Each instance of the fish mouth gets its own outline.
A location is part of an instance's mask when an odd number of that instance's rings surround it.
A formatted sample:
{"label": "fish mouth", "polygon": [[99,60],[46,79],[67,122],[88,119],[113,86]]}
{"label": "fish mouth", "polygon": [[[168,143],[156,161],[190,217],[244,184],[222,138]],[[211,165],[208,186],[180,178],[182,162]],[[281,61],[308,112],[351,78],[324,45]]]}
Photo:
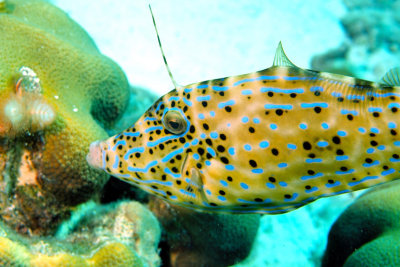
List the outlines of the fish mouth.
{"label": "fish mouth", "polygon": [[96,141],[91,143],[89,148],[89,152],[86,157],[86,159],[88,163],[92,168],[99,169],[99,170],[103,169],[103,163],[102,158],[103,152],[99,141]]}

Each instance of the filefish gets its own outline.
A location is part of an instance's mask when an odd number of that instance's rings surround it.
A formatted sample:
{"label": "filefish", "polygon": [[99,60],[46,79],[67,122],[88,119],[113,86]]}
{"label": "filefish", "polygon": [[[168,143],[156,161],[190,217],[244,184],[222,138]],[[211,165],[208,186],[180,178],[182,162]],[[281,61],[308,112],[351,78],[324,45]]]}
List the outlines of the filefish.
{"label": "filefish", "polygon": [[299,68],[290,61],[279,44],[272,67],[252,73],[201,82],[175,88],[155,102],[132,127],[106,140],[92,143],[87,157],[89,164],[170,202],[198,210],[245,213],[265,213],[276,214],[288,212],[318,199],[358,190],[399,178],[400,162],[400,139],[399,135],[400,95],[398,68],[389,71],[379,83],[340,75]]}

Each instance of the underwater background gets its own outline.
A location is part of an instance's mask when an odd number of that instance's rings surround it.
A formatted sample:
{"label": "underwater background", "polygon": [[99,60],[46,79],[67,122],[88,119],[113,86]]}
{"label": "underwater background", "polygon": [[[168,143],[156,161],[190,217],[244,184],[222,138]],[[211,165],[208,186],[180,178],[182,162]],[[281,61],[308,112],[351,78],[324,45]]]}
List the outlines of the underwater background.
{"label": "underwater background", "polygon": [[[114,60],[129,79],[121,82],[121,88],[130,83],[129,96],[122,92],[114,96],[112,92],[96,91],[101,97],[116,99],[111,107],[127,102],[127,108],[116,109],[123,119],[118,119],[109,114],[101,115],[96,120],[104,129],[89,136],[99,138],[116,133],[131,125],[158,97],[173,89],[161,55],[148,6],[152,7],[166,58],[176,81],[181,85],[222,77],[252,72],[271,66],[277,45],[281,40],[289,58],[299,67],[338,73],[378,82],[387,70],[400,64],[400,1],[369,0],[295,1],[291,0],[247,1],[212,0],[198,1],[144,1],[134,0],[71,1],[53,0],[50,2],[63,10],[87,32],[102,54]],[[42,213],[33,213],[38,225],[29,227],[38,231],[32,233],[11,219],[15,214],[2,217],[13,227],[28,235],[33,242],[2,229],[2,236],[18,241],[0,240],[0,262],[6,267],[15,261],[24,267],[29,260],[33,266],[62,266],[68,262],[80,266],[180,266],[321,266],[327,244],[329,231],[337,218],[362,192],[352,193],[320,200],[292,212],[280,215],[195,215],[179,208],[175,210],[156,198],[148,199],[147,195],[113,178],[106,184],[107,176],[102,183],[83,187],[84,194],[92,190],[102,192],[101,196],[86,195],[79,200],[79,190],[71,195],[78,200],[63,199],[62,213],[54,210],[61,208],[52,202],[50,207],[32,204],[33,209],[48,209],[47,220],[48,228],[40,228]],[[378,213],[380,217],[390,218],[376,224],[390,225],[390,231],[380,231],[371,235],[387,234],[392,238],[372,248],[385,254],[386,245],[395,247],[399,229],[395,223],[400,206],[388,200],[393,208],[386,214]],[[335,249],[325,259],[324,266],[341,266],[351,252]],[[384,201],[376,201],[397,194],[384,186],[382,190],[368,194],[381,212],[388,204]],[[85,136],[84,123],[73,116],[65,115],[65,124],[70,125],[72,135]],[[349,266],[375,266],[383,265],[371,255],[363,255],[357,263]],[[96,75],[105,76],[111,73],[120,79],[118,67],[113,66]],[[91,243],[102,244],[103,240],[114,240],[116,235],[116,242],[104,241],[104,247],[94,246],[88,256],[85,247]],[[142,203],[150,203],[148,208],[136,202],[118,202],[132,197]],[[70,251],[57,258],[48,256],[30,256],[38,254],[56,255],[61,251]],[[39,239],[47,235],[68,241],[60,246],[56,238]],[[386,266],[396,266],[397,254],[387,262]],[[24,199],[36,199],[34,194],[24,192]],[[66,185],[62,184],[51,193],[59,194]],[[364,213],[357,209],[348,217],[356,217]],[[85,144],[73,153],[85,154]],[[355,229],[369,229],[360,222]],[[136,251],[131,251],[121,244],[129,244]],[[342,262],[333,262],[332,257],[343,258]],[[20,244],[33,248],[29,253]],[[84,260],[73,255],[86,255]],[[68,218],[67,222],[60,223],[61,218]],[[68,108],[73,111],[76,107],[72,104]],[[67,244],[80,244],[77,248]],[[61,161],[61,157],[49,160]],[[51,225],[60,225],[56,230]],[[86,97],[86,93],[75,98]],[[66,168],[61,164],[55,168]],[[365,265],[368,257],[372,261]],[[3,247],[13,249],[12,253]],[[107,125],[113,119],[115,123]],[[105,190],[100,189],[105,183]],[[112,65],[105,60],[107,66]]]}

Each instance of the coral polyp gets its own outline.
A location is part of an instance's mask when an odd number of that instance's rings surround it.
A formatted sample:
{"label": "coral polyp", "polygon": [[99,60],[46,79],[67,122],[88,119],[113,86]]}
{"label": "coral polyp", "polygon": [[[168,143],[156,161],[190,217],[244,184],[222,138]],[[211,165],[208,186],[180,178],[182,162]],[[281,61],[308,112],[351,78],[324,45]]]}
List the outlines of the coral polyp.
{"label": "coral polyp", "polygon": [[40,80],[32,69],[24,66],[19,71],[21,76],[16,83],[15,88],[15,92],[11,92],[0,104],[0,135],[14,136],[28,131],[31,132],[36,132],[41,130],[53,123],[56,117],[56,114],[53,108],[47,103],[42,94],[42,89],[40,84]]}

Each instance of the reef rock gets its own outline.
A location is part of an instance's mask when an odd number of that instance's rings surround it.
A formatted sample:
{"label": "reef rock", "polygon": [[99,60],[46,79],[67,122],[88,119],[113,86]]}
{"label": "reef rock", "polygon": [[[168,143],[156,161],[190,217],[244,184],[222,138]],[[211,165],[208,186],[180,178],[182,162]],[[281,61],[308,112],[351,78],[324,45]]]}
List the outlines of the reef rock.
{"label": "reef rock", "polygon": [[96,205],[92,201],[80,206],[73,214],[70,219],[62,224],[56,237],[26,238],[16,234],[6,226],[0,224],[0,266],[25,266],[35,267],[52,266],[59,267],[63,266],[80,267],[92,266],[101,267],[107,266],[116,267],[147,267],[160,266],[160,259],[158,255],[158,243],[160,239],[161,230],[157,220],[151,212],[138,202],[123,202],[106,205]]}
{"label": "reef rock", "polygon": [[172,267],[182,267],[189,266],[193,267],[214,266],[229,266],[245,258],[250,251],[257,232],[261,216],[257,214],[247,215],[206,213],[193,211],[189,209],[170,204],[156,197],[151,196],[151,201],[149,205],[151,210],[159,220],[164,230],[165,241],[161,252],[164,257],[164,263],[168,262]]}
{"label": "reef rock", "polygon": [[70,207],[86,201],[99,191],[108,179],[107,175],[91,168],[86,164],[85,156],[90,143],[95,140],[107,138],[107,131],[120,116],[128,103],[129,87],[125,75],[115,63],[100,53],[87,33],[62,11],[46,2],[38,0],[5,0],[0,8],[0,200],[0,214],[2,219],[15,229],[21,233],[48,234],[54,230],[62,219],[67,217]]}

